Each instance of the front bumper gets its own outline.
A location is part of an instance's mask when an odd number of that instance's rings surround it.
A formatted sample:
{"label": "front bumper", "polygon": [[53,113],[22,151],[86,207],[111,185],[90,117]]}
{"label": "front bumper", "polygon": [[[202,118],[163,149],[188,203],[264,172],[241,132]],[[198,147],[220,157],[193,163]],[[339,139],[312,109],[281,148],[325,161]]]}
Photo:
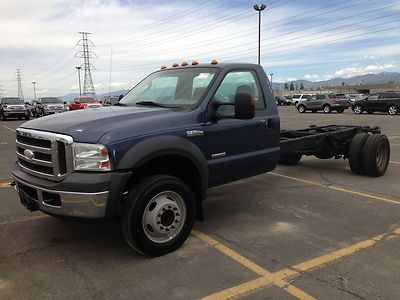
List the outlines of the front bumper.
{"label": "front bumper", "polygon": [[[16,190],[20,198],[22,204],[30,210],[40,210],[49,214],[69,217],[84,218],[101,218],[118,215],[120,210],[122,196],[127,182],[130,176],[131,172],[85,173],[79,173],[77,172],[69,174],[66,179],[61,182],[56,182],[36,177],[23,172],[17,164],[15,164],[12,174],[16,184]],[[31,205],[27,207],[28,201]]]}
{"label": "front bumper", "polygon": [[57,110],[53,109],[55,110],[44,110],[43,114],[46,115],[61,113],[65,112],[67,110]]}
{"label": "front bumper", "polygon": [[3,111],[4,116],[9,117],[16,117],[29,116],[29,111]]}

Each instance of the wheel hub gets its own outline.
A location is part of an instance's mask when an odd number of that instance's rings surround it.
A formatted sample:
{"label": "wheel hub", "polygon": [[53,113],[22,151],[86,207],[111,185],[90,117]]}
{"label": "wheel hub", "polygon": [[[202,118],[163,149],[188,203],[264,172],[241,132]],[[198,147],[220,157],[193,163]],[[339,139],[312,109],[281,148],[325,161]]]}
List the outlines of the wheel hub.
{"label": "wheel hub", "polygon": [[142,223],[144,231],[147,237],[154,242],[161,243],[167,242],[177,236],[181,230],[183,226],[186,214],[185,204],[183,198],[175,192],[171,191],[165,191],[158,194],[151,199],[147,205],[143,215],[143,221]]}

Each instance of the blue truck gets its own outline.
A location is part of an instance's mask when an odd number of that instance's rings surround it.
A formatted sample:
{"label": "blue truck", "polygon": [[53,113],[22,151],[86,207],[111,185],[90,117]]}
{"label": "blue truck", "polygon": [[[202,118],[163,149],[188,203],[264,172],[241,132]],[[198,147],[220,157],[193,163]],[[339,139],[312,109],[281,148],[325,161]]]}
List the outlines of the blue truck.
{"label": "blue truck", "polygon": [[134,249],[148,256],[158,256],[174,251],[187,239],[195,220],[203,220],[202,204],[208,188],[271,171],[280,163],[290,165],[296,165],[303,155],[313,155],[322,159],[347,157],[354,173],[375,176],[383,176],[389,163],[390,147],[387,137],[376,127],[334,125],[287,131],[281,130],[277,105],[267,77],[262,67],[252,64],[219,64],[214,61],[210,64],[184,64],[162,69],[151,74],[134,87],[117,105],[90,110],[83,110],[45,117],[24,123],[16,131],[17,160],[12,171],[16,191],[22,204],[30,211],[40,210],[50,215],[68,218],[103,218],[119,216],[124,239]]}

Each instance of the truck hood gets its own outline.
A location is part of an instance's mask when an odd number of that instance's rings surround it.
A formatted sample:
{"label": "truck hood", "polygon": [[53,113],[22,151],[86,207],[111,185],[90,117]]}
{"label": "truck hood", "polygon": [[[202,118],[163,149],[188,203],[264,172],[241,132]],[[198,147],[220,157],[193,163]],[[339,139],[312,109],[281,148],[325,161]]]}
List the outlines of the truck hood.
{"label": "truck hood", "polygon": [[150,131],[158,130],[168,128],[174,125],[174,115],[183,113],[166,108],[152,107],[123,107],[113,106],[111,107],[105,107],[66,112],[58,115],[53,115],[40,118],[25,123],[20,126],[24,128],[59,133],[69,135],[73,137],[74,141],[81,142],[94,143],[98,142],[101,137],[108,133],[115,138],[121,139],[135,135],[145,134]]}

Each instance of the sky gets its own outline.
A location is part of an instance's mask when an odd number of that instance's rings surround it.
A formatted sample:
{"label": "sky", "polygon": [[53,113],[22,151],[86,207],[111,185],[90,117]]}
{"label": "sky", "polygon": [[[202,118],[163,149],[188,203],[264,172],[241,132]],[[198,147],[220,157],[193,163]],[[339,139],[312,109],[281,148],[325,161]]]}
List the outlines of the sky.
{"label": "sky", "polygon": [[[253,9],[254,1],[232,0],[171,1],[107,0],[15,0],[11,1],[1,0],[0,37],[0,95],[17,96],[16,69],[21,69],[24,96],[28,99],[33,99],[33,81],[35,81],[37,96],[58,96],[79,92],[77,67],[84,61],[79,56],[81,31],[90,32],[93,70],[92,76],[97,94],[105,93],[109,90],[128,89],[135,85],[141,78],[165,65],[195,60],[205,64],[216,58],[220,62],[257,62],[258,22],[258,13]],[[273,73],[274,83],[303,79],[315,81],[373,73],[400,71],[400,0],[324,0],[270,0],[262,2],[268,7],[262,12],[261,45],[261,63],[267,73]]]}

